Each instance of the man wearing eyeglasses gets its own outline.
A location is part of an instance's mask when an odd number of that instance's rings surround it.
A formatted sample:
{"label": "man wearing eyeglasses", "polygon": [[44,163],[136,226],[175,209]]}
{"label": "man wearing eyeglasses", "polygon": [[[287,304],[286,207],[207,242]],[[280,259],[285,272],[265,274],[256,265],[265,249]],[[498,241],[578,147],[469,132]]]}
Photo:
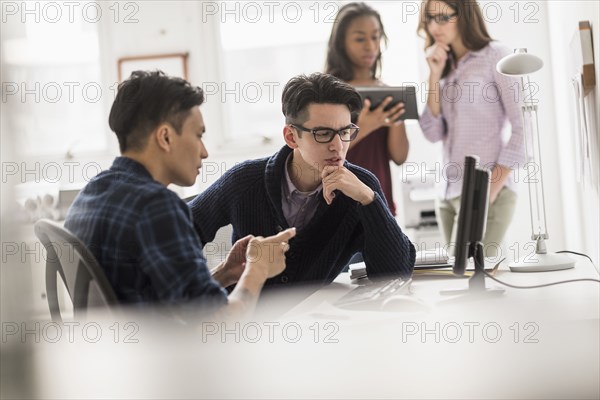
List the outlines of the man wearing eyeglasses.
{"label": "man wearing eyeglasses", "polygon": [[211,241],[220,227],[233,224],[234,240],[245,235],[270,236],[289,227],[296,227],[296,237],[291,241],[286,260],[287,268],[283,273],[266,281],[265,285],[287,285],[297,283],[328,283],[334,280],[355,253],[362,251],[369,277],[395,276],[410,277],[415,259],[415,248],[403,233],[388,209],[379,183],[372,173],[345,161],[349,143],[356,138],[360,128],[351,123],[351,113],[360,109],[362,105],[361,97],[353,87],[330,75],[316,73],[309,76],[302,75],[292,78],[285,86],[282,97],[282,110],[286,120],[283,133],[286,146],[269,158],[247,161],[232,168],[210,187],[190,203],[196,228],[203,243]]}

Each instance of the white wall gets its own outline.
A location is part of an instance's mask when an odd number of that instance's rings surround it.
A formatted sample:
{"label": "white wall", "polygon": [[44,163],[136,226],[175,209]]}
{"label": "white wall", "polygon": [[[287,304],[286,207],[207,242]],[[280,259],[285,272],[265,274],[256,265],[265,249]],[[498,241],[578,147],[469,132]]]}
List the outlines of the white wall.
{"label": "white wall", "polygon": [[[551,60],[551,44],[548,38],[548,22],[547,1],[533,2],[524,1],[516,2],[501,2],[485,1],[480,3],[483,10],[487,10],[488,20],[487,25],[491,36],[511,48],[527,48],[529,52],[538,56],[544,61],[544,68],[531,76],[531,82],[539,85],[539,93],[533,96],[538,101],[539,129],[542,137],[541,144],[547,214],[547,223],[550,240],[547,244],[550,251],[564,250],[565,246],[565,225],[562,211],[565,207],[561,195],[563,189],[561,180],[552,178],[560,175],[560,166],[555,162],[559,157],[559,149],[557,141],[557,129],[552,117],[556,114],[556,105],[552,100],[555,96],[553,81],[553,66]],[[526,176],[526,171],[522,168],[518,185],[519,195],[515,215],[505,237],[505,255],[509,261],[524,256],[534,250],[531,238],[531,231],[528,190],[523,178]],[[494,12],[497,8],[500,12],[497,23]]]}
{"label": "white wall", "polygon": [[600,82],[600,64],[599,60],[600,46],[600,3],[596,1],[549,1],[548,6],[548,43],[552,44],[553,85],[555,89],[555,107],[557,111],[552,120],[556,125],[558,133],[556,139],[561,155],[556,158],[560,171],[559,178],[562,183],[561,197],[564,204],[563,213],[565,221],[565,247],[577,251],[581,251],[591,256],[598,268],[600,257],[599,249],[600,237],[599,232],[600,226],[598,186],[599,155],[598,132],[600,93],[597,86],[588,96],[586,100],[594,117],[589,131],[593,139],[592,143],[593,169],[595,186],[578,182],[576,178],[575,147],[576,123],[576,115],[571,82],[571,53],[570,46],[571,38],[578,28],[579,21],[589,20],[592,25],[596,82]]}
{"label": "white wall", "polygon": [[[503,12],[497,23],[488,21],[488,28],[492,37],[513,48],[524,47],[544,60],[544,68],[531,76],[531,80],[539,85],[540,91],[536,97],[539,101],[540,128],[549,237],[548,251],[573,250],[592,256],[597,267],[600,259],[598,247],[600,225],[598,187],[598,161],[600,153],[598,143],[599,90],[595,88],[587,98],[594,123],[588,130],[593,138],[592,147],[594,184],[577,183],[575,147],[576,121],[571,82],[572,54],[569,46],[580,20],[589,20],[592,26],[596,75],[597,82],[599,75],[599,26],[600,6],[598,1],[576,1],[553,0],[536,2],[522,1],[518,3],[484,1],[479,3],[484,8],[488,6],[490,19],[495,8],[499,8]],[[505,254],[510,258],[514,257],[515,244],[520,250],[520,255],[529,251],[525,247],[530,241],[530,225],[527,186],[521,182],[516,214],[506,236],[506,246],[513,247]]]}

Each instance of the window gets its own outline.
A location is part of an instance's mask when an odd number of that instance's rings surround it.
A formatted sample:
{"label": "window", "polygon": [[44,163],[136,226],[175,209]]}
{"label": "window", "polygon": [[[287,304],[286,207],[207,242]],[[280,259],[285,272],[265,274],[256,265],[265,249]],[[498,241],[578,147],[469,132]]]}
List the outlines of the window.
{"label": "window", "polygon": [[101,83],[97,24],[84,21],[81,14],[73,13],[72,18],[59,9],[42,8],[43,3],[22,3],[32,12],[7,18],[7,26],[3,27],[4,38],[2,43],[3,53],[3,117],[7,119],[4,126],[12,136],[15,146],[24,156],[65,155],[69,152],[95,152],[105,150],[107,146],[103,99],[110,93]]}
{"label": "window", "polygon": [[222,82],[218,89],[220,96],[219,101],[224,107],[226,137],[231,140],[242,141],[258,137],[279,139],[284,119],[281,110],[281,93],[286,82],[293,76],[303,73],[310,73],[323,70],[325,61],[327,42],[332,23],[315,23],[311,8],[316,7],[310,2],[297,2],[297,8],[274,8],[272,22],[269,21],[266,8],[261,7],[262,19],[257,23],[252,23],[252,15],[241,12],[242,17],[237,21],[233,18],[221,19],[220,29],[223,70]]}
{"label": "window", "polygon": [[[221,8],[215,18],[219,18],[219,31],[221,46],[222,73],[221,82],[206,85],[208,100],[217,100],[223,107],[225,139],[242,143],[260,137],[279,141],[284,120],[281,111],[281,93],[284,86],[291,77],[303,73],[310,73],[324,70],[328,41],[336,14],[341,6],[336,2],[289,2],[267,7],[268,3],[253,3],[253,7],[245,7],[236,2],[226,8],[226,3],[222,3]],[[421,49],[417,49],[416,30],[419,15],[402,16],[403,8],[400,3],[369,2],[381,15],[389,39],[388,52],[384,48],[382,81],[390,85],[420,82],[416,61]]]}

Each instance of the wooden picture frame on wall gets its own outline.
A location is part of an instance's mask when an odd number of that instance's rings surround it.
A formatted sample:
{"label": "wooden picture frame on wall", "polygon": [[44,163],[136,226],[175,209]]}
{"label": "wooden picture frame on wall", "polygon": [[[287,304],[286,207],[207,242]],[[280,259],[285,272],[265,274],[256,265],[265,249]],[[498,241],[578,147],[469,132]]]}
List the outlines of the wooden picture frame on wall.
{"label": "wooden picture frame on wall", "polygon": [[188,80],[188,59],[189,53],[177,53],[137,56],[123,57],[118,59],[118,80],[121,82],[129,77],[133,71],[140,70],[160,70],[168,75],[182,78]]}

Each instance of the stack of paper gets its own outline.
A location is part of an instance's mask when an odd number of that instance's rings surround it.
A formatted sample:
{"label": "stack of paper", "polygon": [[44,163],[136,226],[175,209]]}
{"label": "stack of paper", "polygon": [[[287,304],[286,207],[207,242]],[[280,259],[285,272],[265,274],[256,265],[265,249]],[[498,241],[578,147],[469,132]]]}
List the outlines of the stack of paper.
{"label": "stack of paper", "polygon": [[445,249],[441,248],[437,248],[432,250],[423,250],[416,253],[415,267],[417,268],[422,267],[447,267],[452,265],[453,261],[453,257],[449,257]]}
{"label": "stack of paper", "polygon": [[351,280],[363,278],[367,276],[366,268],[366,264],[363,262],[358,262],[360,263],[350,264],[349,268]]}

